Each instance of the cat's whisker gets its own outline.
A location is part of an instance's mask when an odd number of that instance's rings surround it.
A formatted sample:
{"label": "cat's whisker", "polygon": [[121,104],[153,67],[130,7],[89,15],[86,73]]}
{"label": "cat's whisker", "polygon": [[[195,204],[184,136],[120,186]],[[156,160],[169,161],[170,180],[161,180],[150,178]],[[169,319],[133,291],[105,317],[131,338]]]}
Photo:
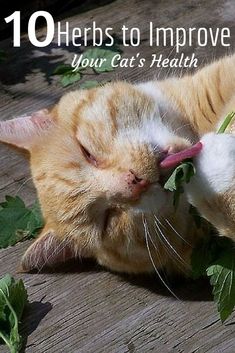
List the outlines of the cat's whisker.
{"label": "cat's whisker", "polygon": [[159,261],[161,268],[163,268],[163,264],[161,260],[161,255],[159,250],[152,237],[149,229],[147,220],[145,217],[146,227],[147,233],[152,244],[154,248],[155,249],[158,256]]}
{"label": "cat's whisker", "polygon": [[[176,257],[174,253],[172,254],[169,249],[163,241],[160,236],[158,231],[154,225],[155,234],[157,235],[157,239],[162,245],[167,253],[170,259],[173,255],[177,262],[175,263],[177,267],[181,270],[181,268],[178,263],[179,261],[177,257]],[[147,227],[148,231],[148,235],[151,242],[153,246],[157,253],[161,268],[163,269],[163,265],[161,259],[161,255],[159,250],[153,239],[149,230],[149,227]],[[166,279],[167,277],[166,272],[162,270],[165,276]],[[147,219],[146,222],[147,224]]]}
{"label": "cat's whisker", "polygon": [[[154,223],[156,226],[159,232],[159,233],[166,244],[177,257],[180,262],[186,267],[190,267],[189,266],[179,254],[177,251],[172,245],[162,231],[158,223],[158,222],[155,221]],[[154,219],[156,220],[156,215],[154,215]]]}
{"label": "cat's whisker", "polygon": [[173,133],[176,133],[182,129],[184,129],[186,127],[191,127],[191,124],[187,123],[189,124],[184,124],[180,126],[173,130]]}
{"label": "cat's whisker", "polygon": [[167,289],[173,296],[174,297],[178,300],[180,300],[178,297],[172,290],[166,282],[162,276],[155,263],[152,256],[149,244],[148,235],[148,228],[146,220],[144,216],[144,214],[142,214],[142,218],[144,229],[146,244],[148,252],[149,257],[155,271],[159,278],[163,284]]}
{"label": "cat's whisker", "polygon": [[[187,265],[183,259],[179,254],[177,251],[164,234],[156,220],[154,222],[155,227],[156,227],[155,229],[162,239],[165,245],[172,253],[178,261],[185,265]],[[157,216],[154,216],[155,219],[156,219],[155,217]]]}
{"label": "cat's whisker", "polygon": [[178,232],[167,218],[165,218],[166,223],[167,223],[177,236],[182,240],[188,245],[190,246],[192,245],[188,242],[186,240],[183,236],[181,236],[179,232]]}
{"label": "cat's whisker", "polygon": [[169,112],[169,109],[165,111],[163,115],[161,115],[161,119],[163,120]]}
{"label": "cat's whisker", "polygon": [[159,232],[155,224],[154,225],[155,235],[156,235],[158,240],[164,248],[168,255],[170,257],[174,256],[174,259],[175,257],[177,261],[179,261],[178,258],[177,259],[174,253],[172,255],[172,253],[167,245],[166,245],[161,236],[159,233]]}
{"label": "cat's whisker", "polygon": [[160,221],[160,219],[155,215],[154,214],[155,218],[155,221],[158,222],[159,225],[166,229],[168,228]]}
{"label": "cat's whisker", "polygon": [[19,189],[16,190],[15,195],[16,197],[18,194],[22,189],[29,181],[33,180],[33,177],[30,177],[24,181],[20,186]]}
{"label": "cat's whisker", "polygon": [[182,266],[186,267],[185,266],[184,262],[183,264],[182,262],[174,252],[173,253],[171,249],[164,241],[164,240],[158,230],[155,224],[154,223],[154,227],[155,233],[159,241],[162,245],[167,253],[170,259],[173,256],[175,260],[175,265],[181,270],[182,270]]}
{"label": "cat's whisker", "polygon": [[[173,255],[176,260],[175,264],[180,270],[182,269],[180,265],[178,264],[179,260],[178,257],[176,257],[174,253],[172,255],[172,253],[166,244],[165,244],[160,235],[157,228],[156,227],[154,223],[155,236],[156,234],[157,238],[157,239],[161,244],[163,246],[169,257],[170,259]],[[161,255],[159,250],[154,242],[149,230],[148,234],[151,242],[157,253],[160,264],[163,269],[161,258]],[[167,277],[165,271],[163,271],[164,274],[167,279]],[[161,221],[160,224],[162,224]],[[148,227],[148,231],[149,229]],[[147,220],[146,221],[147,223]]]}

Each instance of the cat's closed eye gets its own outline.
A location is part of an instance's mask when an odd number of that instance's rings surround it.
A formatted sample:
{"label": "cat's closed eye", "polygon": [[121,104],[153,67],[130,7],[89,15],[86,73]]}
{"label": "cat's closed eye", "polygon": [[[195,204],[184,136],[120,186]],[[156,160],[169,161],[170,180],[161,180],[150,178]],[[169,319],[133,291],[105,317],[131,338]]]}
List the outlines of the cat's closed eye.
{"label": "cat's closed eye", "polygon": [[90,153],[88,149],[84,147],[80,142],[79,145],[83,155],[87,161],[91,164],[96,167],[98,167],[98,162],[96,158]]}

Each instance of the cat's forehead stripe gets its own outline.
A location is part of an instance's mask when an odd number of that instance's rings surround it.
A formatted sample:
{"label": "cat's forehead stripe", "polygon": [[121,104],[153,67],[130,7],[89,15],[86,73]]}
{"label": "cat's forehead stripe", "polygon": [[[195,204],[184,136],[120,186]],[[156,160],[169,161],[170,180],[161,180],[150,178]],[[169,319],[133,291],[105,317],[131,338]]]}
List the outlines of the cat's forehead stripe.
{"label": "cat's forehead stripe", "polygon": [[114,92],[108,100],[108,106],[109,114],[111,122],[111,131],[114,135],[115,134],[118,128],[117,119],[117,105],[115,103],[115,94]]}
{"label": "cat's forehead stripe", "polygon": [[[85,96],[81,98],[78,102],[74,110],[73,115],[73,128],[76,135],[79,124],[79,119],[84,117],[87,129],[89,129],[91,136],[97,130],[101,132],[104,127],[104,123],[109,125],[111,129],[111,133],[113,134],[118,130],[117,119],[118,106],[116,101],[117,95],[117,90],[113,91],[115,92],[103,88],[97,89],[92,89],[87,91]],[[109,120],[102,121],[101,116],[105,115]],[[100,105],[105,99],[105,107]],[[89,118],[89,110],[92,114]],[[107,114],[104,113],[107,112]]]}
{"label": "cat's forehead stripe", "polygon": [[[152,99],[136,87],[127,83],[122,83],[118,82],[113,84],[107,84],[106,86],[82,91],[74,91],[65,98],[60,105],[60,109],[62,120],[66,119],[71,126],[74,136],[78,136],[79,126],[81,127],[80,131],[82,135],[94,141],[98,134],[100,139],[106,140],[108,136],[113,138],[118,132],[120,133],[125,132],[126,129],[134,129],[139,128],[141,121],[147,117],[152,116],[155,109],[155,105]],[[71,111],[70,122],[68,114],[69,110]]]}
{"label": "cat's forehead stripe", "polygon": [[88,90],[86,96],[82,97],[82,98],[75,107],[73,114],[73,128],[75,135],[77,132],[78,122],[79,118],[82,114],[82,113],[87,106],[89,107],[95,99],[96,94],[96,90],[94,89],[90,89],[92,90]]}

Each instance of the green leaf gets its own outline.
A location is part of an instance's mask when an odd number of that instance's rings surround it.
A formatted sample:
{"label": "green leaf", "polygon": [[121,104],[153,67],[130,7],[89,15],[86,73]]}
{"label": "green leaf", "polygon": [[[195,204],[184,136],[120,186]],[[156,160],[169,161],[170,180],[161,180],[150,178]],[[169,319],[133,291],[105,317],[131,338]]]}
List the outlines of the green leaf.
{"label": "green leaf", "polygon": [[67,73],[71,73],[73,69],[72,68],[70,65],[62,64],[63,65],[58,65],[53,72],[53,75],[63,75]]}
{"label": "green leaf", "polygon": [[77,72],[72,73],[68,73],[62,76],[61,81],[62,86],[65,87],[74,83],[80,80],[81,79],[81,75],[80,73],[76,71]]}
{"label": "green leaf", "polygon": [[38,232],[44,225],[42,216],[39,207],[36,202],[32,209],[27,208],[22,200],[18,197],[6,196],[6,201],[0,204],[1,208],[0,211],[0,248],[5,248],[9,246],[15,245],[17,242],[34,237],[35,237]]}
{"label": "green leaf", "polygon": [[225,118],[222,124],[218,130],[217,133],[225,133],[228,128],[229,130],[230,125],[232,125],[235,120],[235,112],[232,112],[228,114]]}
{"label": "green leaf", "polygon": [[82,89],[88,89],[96,87],[100,85],[100,82],[99,82],[95,80],[88,80],[80,84],[79,88]]}
{"label": "green leaf", "polygon": [[[83,54],[83,59],[88,59],[89,61],[99,59],[104,59],[104,62],[98,66],[92,68],[94,72],[98,74],[104,72],[109,72],[114,70],[114,68],[111,64],[113,58],[116,54],[120,54],[121,52],[117,43],[116,43],[111,47],[107,48],[103,46],[99,48],[91,48],[86,50]],[[87,69],[80,66],[75,70],[69,65],[63,64],[65,65],[60,65],[54,70],[53,75],[60,75],[61,77],[60,81],[63,87],[66,87],[80,80],[82,76],[81,72]],[[82,89],[87,89],[98,86],[98,82],[96,80],[84,82],[81,86]],[[88,67],[89,69],[89,64]]]}
{"label": "green leaf", "polygon": [[111,63],[113,58],[116,54],[119,54],[119,51],[115,51],[107,49],[97,48],[93,48],[85,51],[84,55],[83,53],[83,58],[86,58],[90,60],[93,59],[104,59],[104,61],[101,66],[93,67],[93,69],[96,73],[109,72],[114,70],[115,69],[112,65]]}
{"label": "green leaf", "polygon": [[180,194],[184,192],[183,185],[185,183],[189,183],[191,177],[195,175],[196,171],[195,172],[195,168],[191,159],[188,159],[181,163],[173,172],[169,178],[164,185],[164,189],[174,192],[174,193],[173,203],[175,207],[176,209],[179,203],[180,195]]}
{"label": "green leaf", "polygon": [[2,340],[9,348],[11,353],[19,353],[21,348],[22,343],[22,339],[19,333],[19,323],[21,319],[25,306],[28,300],[27,292],[25,288],[22,280],[17,281],[9,275],[7,275],[0,280],[0,341]]}
{"label": "green leaf", "polygon": [[79,70],[73,71],[73,69],[70,65],[66,65],[60,65],[54,70],[53,75],[59,75],[61,76],[61,80],[60,81],[63,87],[65,87],[74,83],[80,80],[81,78],[81,72],[80,74]]}
{"label": "green leaf", "polygon": [[213,288],[212,292],[214,297],[221,320],[223,322],[227,319],[232,312],[235,306],[235,245],[233,241],[226,237],[211,236],[200,240],[195,249],[193,249],[191,260],[192,272],[193,278],[198,278],[205,275],[210,276],[210,282]]}
{"label": "green leaf", "polygon": [[40,205],[38,201],[35,201],[35,202],[31,209],[31,213],[28,221],[27,228],[27,232],[31,235],[29,236],[35,238],[41,228],[43,228],[44,224],[43,216],[41,210]]}
{"label": "green leaf", "polygon": [[232,312],[235,306],[235,251],[234,246],[229,250],[223,252],[213,265],[210,266],[207,270],[207,274],[210,278],[210,282],[213,287],[213,293],[214,299],[217,304],[217,308],[219,312],[222,323],[227,319]]}
{"label": "green leaf", "polygon": [[1,207],[6,209],[7,208],[24,208],[25,206],[24,202],[17,196],[15,197],[9,196],[11,195],[6,195],[5,198],[6,201],[1,203],[0,204]]}

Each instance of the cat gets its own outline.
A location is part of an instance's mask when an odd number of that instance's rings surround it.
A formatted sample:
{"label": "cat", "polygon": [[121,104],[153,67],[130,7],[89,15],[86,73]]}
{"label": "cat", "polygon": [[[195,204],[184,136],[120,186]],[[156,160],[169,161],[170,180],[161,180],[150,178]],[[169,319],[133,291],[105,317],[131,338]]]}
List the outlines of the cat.
{"label": "cat", "polygon": [[[72,258],[93,258],[101,265],[113,271],[131,273],[144,273],[163,270],[167,273],[178,273],[187,275],[190,271],[190,258],[193,247],[200,238],[207,235],[207,229],[197,227],[188,211],[191,203],[196,206],[204,217],[217,227],[220,234],[229,236],[233,233],[235,220],[234,199],[234,176],[235,137],[231,134],[217,135],[215,131],[221,119],[234,108],[232,101],[235,90],[235,56],[230,56],[209,65],[192,75],[158,81],[134,84],[123,82],[115,82],[88,90],[76,90],[65,94],[51,110],[45,110],[0,123],[0,141],[29,152],[32,176],[37,191],[46,225],[37,239],[24,254],[21,265],[24,271],[41,270],[44,266],[53,267],[57,264]],[[159,166],[168,155],[187,149],[201,139],[203,146],[202,150],[195,158],[197,174],[182,195],[177,210],[173,205],[173,194],[164,190],[163,184],[172,171]]]}

